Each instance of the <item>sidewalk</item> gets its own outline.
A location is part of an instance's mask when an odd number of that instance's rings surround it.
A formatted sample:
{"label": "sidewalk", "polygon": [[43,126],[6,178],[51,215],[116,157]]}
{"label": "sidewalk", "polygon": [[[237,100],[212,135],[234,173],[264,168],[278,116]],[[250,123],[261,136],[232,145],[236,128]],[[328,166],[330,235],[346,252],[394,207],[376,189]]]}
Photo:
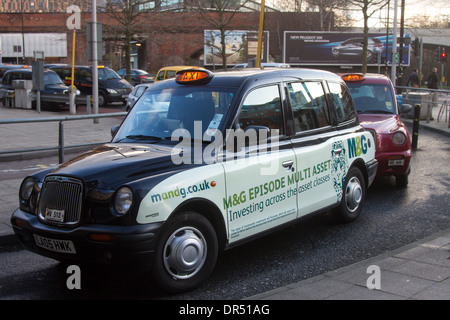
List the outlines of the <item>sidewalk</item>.
{"label": "sidewalk", "polygon": [[[247,300],[320,300],[331,299],[350,300],[418,299],[416,300],[439,299],[450,300],[450,229],[388,253],[315,277],[247,298]],[[57,123],[21,124],[12,124],[0,125],[0,134],[3,142],[1,150],[15,150],[19,149],[55,146],[58,142],[57,133],[58,127]],[[110,140],[110,128],[120,123],[123,117],[99,119],[99,123],[94,124],[92,120],[67,121],[65,125],[65,145],[74,145],[89,142],[100,142]],[[17,241],[12,231],[9,220],[12,213],[18,206],[18,191],[22,179],[0,181],[0,245]],[[0,119],[61,116],[61,113],[43,112],[39,114],[31,110],[7,109],[0,107]],[[420,142],[420,130],[429,129],[450,137],[450,130],[445,120],[437,121],[438,108],[433,108],[433,120],[428,123],[424,120],[420,121],[419,138]],[[0,156],[0,161],[18,160],[36,156],[32,153],[27,155],[16,155]],[[367,282],[371,285],[380,284],[380,289],[368,289]],[[121,107],[109,110],[102,110],[102,112],[122,112]],[[78,109],[77,114],[86,114],[84,110]],[[412,123],[412,119],[406,119],[405,122]]]}

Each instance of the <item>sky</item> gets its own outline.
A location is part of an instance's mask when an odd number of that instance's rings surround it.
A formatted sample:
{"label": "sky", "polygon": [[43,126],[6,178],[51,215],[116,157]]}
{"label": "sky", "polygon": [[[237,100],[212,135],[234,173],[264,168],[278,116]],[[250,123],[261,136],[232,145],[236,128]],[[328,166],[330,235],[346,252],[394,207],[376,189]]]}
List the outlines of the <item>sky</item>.
{"label": "sky", "polygon": [[[443,16],[447,16],[449,23],[450,21],[450,0],[405,0],[405,20],[411,19],[415,16],[420,15],[443,18]],[[368,27],[384,27],[379,22],[380,17],[386,20],[386,14],[387,10],[385,9],[380,12],[374,14]],[[395,0],[391,0],[390,7],[390,11],[389,16],[391,22],[394,16],[394,4]],[[401,7],[401,0],[397,0],[398,4],[397,17],[398,23],[400,23]],[[362,13],[358,22],[357,21],[357,26],[362,26]]]}

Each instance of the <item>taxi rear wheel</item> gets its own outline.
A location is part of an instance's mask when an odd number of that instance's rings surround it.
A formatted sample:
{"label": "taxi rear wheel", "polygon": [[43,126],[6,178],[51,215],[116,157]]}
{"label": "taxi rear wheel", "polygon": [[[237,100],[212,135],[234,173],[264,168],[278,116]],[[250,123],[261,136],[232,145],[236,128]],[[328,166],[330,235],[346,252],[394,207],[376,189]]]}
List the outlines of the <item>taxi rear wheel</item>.
{"label": "taxi rear wheel", "polygon": [[342,198],[340,206],[334,210],[333,209],[333,214],[336,219],[341,222],[350,222],[358,218],[362,210],[363,205],[365,197],[365,180],[359,168],[353,167],[347,173],[346,181],[343,190]]}
{"label": "taxi rear wheel", "polygon": [[216,232],[210,222],[203,216],[195,212],[184,212],[177,215],[170,220],[160,235],[153,262],[153,275],[155,280],[162,289],[171,293],[178,293],[188,291],[193,289],[199,285],[210,275],[214,268],[217,259],[218,251],[218,244]]}

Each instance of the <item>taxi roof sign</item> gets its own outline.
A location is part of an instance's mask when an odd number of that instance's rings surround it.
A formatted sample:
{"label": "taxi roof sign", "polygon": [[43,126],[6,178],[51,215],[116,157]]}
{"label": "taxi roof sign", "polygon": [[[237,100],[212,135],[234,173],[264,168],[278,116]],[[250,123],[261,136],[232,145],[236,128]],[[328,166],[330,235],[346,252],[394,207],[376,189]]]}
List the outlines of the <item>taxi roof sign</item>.
{"label": "taxi roof sign", "polygon": [[213,73],[208,70],[188,69],[186,70],[182,70],[177,72],[176,75],[176,82],[180,84],[195,84],[206,83],[210,81],[213,76]]}
{"label": "taxi roof sign", "polygon": [[363,74],[346,74],[341,77],[344,81],[361,81],[365,78]]}

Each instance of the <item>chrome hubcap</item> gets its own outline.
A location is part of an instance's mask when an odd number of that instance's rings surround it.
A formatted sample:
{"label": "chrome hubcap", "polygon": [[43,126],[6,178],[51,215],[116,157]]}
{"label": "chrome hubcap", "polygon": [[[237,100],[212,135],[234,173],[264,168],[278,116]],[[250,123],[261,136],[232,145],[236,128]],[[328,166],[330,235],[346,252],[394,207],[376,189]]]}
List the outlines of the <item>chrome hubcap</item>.
{"label": "chrome hubcap", "polygon": [[348,211],[352,213],[356,211],[361,203],[362,199],[363,191],[360,182],[357,177],[352,177],[347,185],[345,192],[345,196],[346,204]]}
{"label": "chrome hubcap", "polygon": [[186,279],[191,277],[197,273],[200,270],[204,263],[206,258],[207,248],[206,242],[202,234],[197,229],[190,227],[185,227],[177,230],[170,236],[166,243],[164,250],[164,265],[168,273],[175,279]]}

